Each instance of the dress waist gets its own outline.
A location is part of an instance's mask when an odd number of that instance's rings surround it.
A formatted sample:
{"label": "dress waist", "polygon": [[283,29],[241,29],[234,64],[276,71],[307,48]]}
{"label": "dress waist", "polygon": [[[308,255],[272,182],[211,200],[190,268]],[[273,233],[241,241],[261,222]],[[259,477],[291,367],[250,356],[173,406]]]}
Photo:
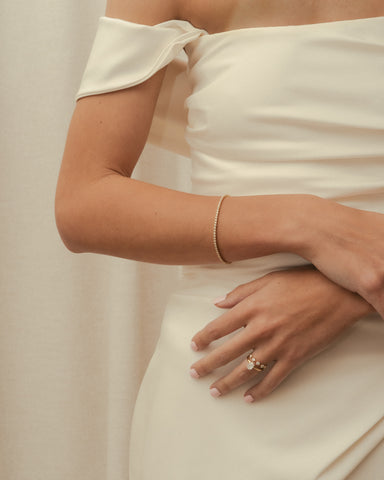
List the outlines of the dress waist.
{"label": "dress waist", "polygon": [[185,266],[182,267],[182,276],[179,289],[177,293],[189,294],[214,298],[225,294],[240,284],[254,280],[274,271],[283,270],[310,264],[307,260],[295,254],[287,253],[280,253],[252,259],[234,262],[230,264],[216,264]]}

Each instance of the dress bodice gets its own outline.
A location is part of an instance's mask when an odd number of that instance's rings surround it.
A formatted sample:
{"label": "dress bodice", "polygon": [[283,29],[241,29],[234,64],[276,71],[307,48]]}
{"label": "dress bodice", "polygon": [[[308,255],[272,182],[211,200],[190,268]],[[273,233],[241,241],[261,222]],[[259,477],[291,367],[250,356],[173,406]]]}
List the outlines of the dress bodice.
{"label": "dress bodice", "polygon": [[230,193],[236,195],[288,193],[310,193],[347,202],[355,202],[381,193],[381,203],[376,206],[384,212],[384,26],[384,17],[296,26],[249,28],[200,37],[186,47],[189,58],[189,73],[192,84],[192,94],[187,98],[188,116],[186,138],[191,147],[193,192],[205,194]]}
{"label": "dress bodice", "polygon": [[107,17],[101,17],[93,46],[77,97],[117,90],[140,84],[180,55],[184,49],[188,57],[188,75],[192,90],[185,101],[188,112],[186,135],[192,161],[192,192],[202,194],[226,194],[238,195],[292,193],[309,193],[329,198],[354,206],[384,211],[384,16],[302,25],[246,28],[211,34],[183,20],[172,20],[153,26],[143,25]]}
{"label": "dress bodice", "polygon": [[[384,212],[384,17],[294,26],[249,28],[214,34],[196,28],[187,21],[173,20],[150,27],[101,16],[95,40],[77,97],[113,91],[138,85],[186,51],[188,62],[188,78],[192,85],[185,101],[188,114],[185,136],[189,145],[192,168],[192,192],[210,195],[233,195],[295,193],[309,193],[333,199],[360,208]],[[187,375],[187,367],[197,358],[188,346],[192,336],[220,313],[211,300],[237,286],[272,271],[309,263],[298,255],[283,253],[227,264],[184,266],[180,283],[168,303],[159,339],[138,398],[130,454],[132,479],[224,478],[345,479],[354,467],[383,439],[383,386],[382,377],[384,325],[381,318],[373,315],[355,324],[340,342],[299,367],[266,401],[255,402],[253,411],[240,406],[243,388],[210,403],[207,398],[212,377],[199,378],[200,390]],[[162,448],[166,431],[168,444]],[[223,366],[229,372],[234,363]]]}
{"label": "dress bodice", "polygon": [[[353,207],[384,213],[384,16],[302,25],[246,28],[213,34],[197,28],[187,21],[173,20],[151,26],[101,16],[88,63],[76,98],[130,87],[139,84],[183,54],[187,54],[187,73],[190,89],[185,101],[187,116],[185,138],[190,148],[192,193],[212,195],[242,195],[306,193],[328,198]],[[265,272],[308,262],[295,254],[281,253],[229,265],[193,266],[183,267],[184,277],[204,278],[208,281],[233,277],[234,269],[249,270],[251,279],[256,269]]]}

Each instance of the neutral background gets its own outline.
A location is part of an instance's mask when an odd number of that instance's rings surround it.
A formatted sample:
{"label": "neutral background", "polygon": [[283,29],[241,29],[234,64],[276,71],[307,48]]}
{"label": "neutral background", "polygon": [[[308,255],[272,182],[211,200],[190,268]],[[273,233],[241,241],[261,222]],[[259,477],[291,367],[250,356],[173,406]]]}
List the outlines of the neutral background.
{"label": "neutral background", "polygon": [[[105,0],[56,0],[27,2],[23,0],[6,0],[1,4],[0,23],[1,110],[0,149],[1,170],[0,205],[1,304],[0,310],[0,479],[5,480],[128,480],[128,451],[131,416],[139,385],[156,343],[166,300],[179,272],[177,267],[149,265],[112,257],[90,254],[74,254],[65,249],[57,232],[54,217],[54,198],[57,178],[69,123],[75,104],[74,100],[96,30],[98,17],[105,14]],[[187,188],[188,161],[149,145],[142,155],[135,177],[181,190]]]}

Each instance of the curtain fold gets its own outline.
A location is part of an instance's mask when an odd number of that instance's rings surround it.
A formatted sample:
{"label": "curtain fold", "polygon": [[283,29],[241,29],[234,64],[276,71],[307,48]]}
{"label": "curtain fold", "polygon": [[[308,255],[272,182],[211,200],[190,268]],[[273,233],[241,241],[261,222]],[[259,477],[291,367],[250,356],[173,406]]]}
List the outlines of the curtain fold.
{"label": "curtain fold", "polygon": [[[57,232],[54,216],[54,200],[56,183],[70,119],[75,105],[74,99],[92,43],[98,19],[105,11],[105,2],[43,1],[27,2],[4,0],[0,20],[1,113],[0,146],[1,175],[0,180],[0,257],[1,261],[0,354],[0,479],[5,480],[128,480],[128,451],[131,417],[139,385],[156,343],[167,298],[179,275],[178,267],[143,264],[118,258],[92,254],[74,254],[66,250]],[[148,144],[135,171],[136,178],[183,191],[188,188],[188,160]]]}

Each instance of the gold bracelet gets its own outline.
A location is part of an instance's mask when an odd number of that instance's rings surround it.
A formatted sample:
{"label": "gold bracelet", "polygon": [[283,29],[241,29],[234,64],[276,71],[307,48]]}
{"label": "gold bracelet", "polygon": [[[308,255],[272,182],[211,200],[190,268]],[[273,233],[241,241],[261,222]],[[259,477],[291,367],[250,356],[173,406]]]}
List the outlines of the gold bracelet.
{"label": "gold bracelet", "polygon": [[218,257],[221,262],[226,264],[230,264],[231,262],[225,260],[222,256],[219,250],[217,242],[217,231],[219,214],[222,202],[229,195],[223,195],[220,199],[217,208],[214,222],[213,235],[213,242],[216,253]]}

